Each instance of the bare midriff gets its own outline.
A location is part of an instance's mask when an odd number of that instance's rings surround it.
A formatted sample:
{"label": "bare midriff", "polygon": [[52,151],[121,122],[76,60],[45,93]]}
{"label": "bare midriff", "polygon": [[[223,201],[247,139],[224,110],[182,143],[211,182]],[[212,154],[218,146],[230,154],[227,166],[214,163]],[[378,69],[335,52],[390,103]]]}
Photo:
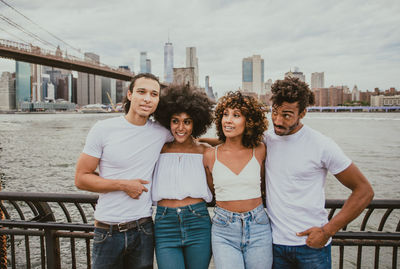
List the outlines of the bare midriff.
{"label": "bare midriff", "polygon": [[165,207],[170,207],[174,208],[179,207],[183,207],[189,205],[195,204],[198,203],[203,202],[205,201],[201,198],[197,198],[187,197],[182,200],[168,199],[164,199],[157,202],[157,205]]}
{"label": "bare midriff", "polygon": [[250,211],[262,204],[262,199],[263,198],[260,197],[256,198],[245,200],[222,201],[216,201],[217,206],[229,211],[234,212],[242,213],[245,212]]}

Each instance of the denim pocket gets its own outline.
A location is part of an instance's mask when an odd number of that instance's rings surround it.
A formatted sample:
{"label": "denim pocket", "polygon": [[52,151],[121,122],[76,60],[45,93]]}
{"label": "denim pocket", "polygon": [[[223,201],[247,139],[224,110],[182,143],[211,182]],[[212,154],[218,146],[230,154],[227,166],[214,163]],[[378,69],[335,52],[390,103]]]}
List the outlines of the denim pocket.
{"label": "denim pocket", "polygon": [[165,216],[167,214],[161,213],[156,213],[155,218],[154,217],[155,222],[162,220]]}
{"label": "denim pocket", "polygon": [[255,222],[258,224],[266,225],[269,224],[269,219],[267,215],[264,210],[264,212],[262,212],[258,213],[255,217]]}
{"label": "denim pocket", "polygon": [[196,210],[191,210],[191,213],[196,216],[202,218],[209,218],[209,213],[207,209],[203,208]]}
{"label": "denim pocket", "polygon": [[228,226],[229,224],[229,223],[227,218],[217,214],[215,214],[212,219],[212,224],[217,226],[224,227]]}
{"label": "denim pocket", "polygon": [[105,230],[101,230],[96,228],[94,231],[94,235],[93,240],[94,244],[100,244],[104,242],[108,238],[109,232]]}
{"label": "denim pocket", "polygon": [[152,236],[154,231],[153,223],[151,222],[147,222],[149,223],[146,223],[142,225],[141,226],[141,230],[145,235]]}

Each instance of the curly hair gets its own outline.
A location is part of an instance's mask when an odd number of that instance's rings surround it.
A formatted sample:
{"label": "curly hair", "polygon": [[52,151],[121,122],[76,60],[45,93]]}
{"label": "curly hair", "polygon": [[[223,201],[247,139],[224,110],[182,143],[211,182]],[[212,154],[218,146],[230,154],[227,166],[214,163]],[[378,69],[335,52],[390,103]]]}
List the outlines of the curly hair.
{"label": "curly hair", "polygon": [[314,93],[310,90],[308,85],[304,82],[300,81],[298,78],[288,77],[284,78],[286,79],[281,80],[277,80],[271,87],[272,95],[271,100],[274,106],[281,106],[283,102],[293,103],[298,101],[299,113],[303,112],[307,107],[315,103],[315,98]]}
{"label": "curly hair", "polygon": [[242,143],[245,147],[250,148],[256,147],[262,140],[263,134],[268,128],[268,122],[265,116],[265,111],[260,103],[255,98],[251,96],[247,96],[243,95],[239,90],[235,92],[228,92],[225,96],[221,97],[215,109],[215,123],[216,127],[217,135],[220,141],[226,142],[226,137],[223,132],[222,125],[222,119],[225,109],[229,108],[234,109],[239,109],[246,119],[246,123],[245,128],[242,139]]}
{"label": "curly hair", "polygon": [[215,103],[209,99],[205,92],[187,85],[175,85],[173,84],[163,89],[157,109],[154,114],[154,118],[163,126],[170,130],[170,123],[171,117],[175,114],[186,113],[193,119],[193,126],[192,137],[197,138],[206,132],[213,122],[213,111],[212,109]]}

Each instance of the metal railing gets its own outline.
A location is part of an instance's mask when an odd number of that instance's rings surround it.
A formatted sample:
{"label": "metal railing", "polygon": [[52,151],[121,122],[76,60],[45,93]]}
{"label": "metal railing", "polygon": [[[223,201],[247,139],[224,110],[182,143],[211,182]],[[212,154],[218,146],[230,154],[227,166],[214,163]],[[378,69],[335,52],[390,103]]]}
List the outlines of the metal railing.
{"label": "metal railing", "polygon": [[[7,258],[8,266],[0,263],[0,268],[91,268],[91,240],[93,236],[93,214],[98,195],[74,194],[38,193],[0,192],[0,208],[5,218],[0,220],[0,236],[7,238]],[[346,256],[349,248],[357,248],[355,260],[349,261],[357,268],[364,268],[363,259],[371,259],[371,264],[368,260],[368,268],[380,268],[382,248],[391,250],[391,262],[387,262],[387,255],[384,257],[386,264],[390,264],[391,268],[397,268],[399,260],[398,248],[400,244],[400,200],[373,200],[363,214],[334,236],[332,244],[337,251],[338,263],[338,268],[347,268],[345,263],[350,258]],[[329,211],[329,218],[333,217],[344,204],[344,200],[326,200],[326,207]],[[373,247],[374,257],[364,251],[367,247]],[[5,257],[0,257],[0,261]]]}

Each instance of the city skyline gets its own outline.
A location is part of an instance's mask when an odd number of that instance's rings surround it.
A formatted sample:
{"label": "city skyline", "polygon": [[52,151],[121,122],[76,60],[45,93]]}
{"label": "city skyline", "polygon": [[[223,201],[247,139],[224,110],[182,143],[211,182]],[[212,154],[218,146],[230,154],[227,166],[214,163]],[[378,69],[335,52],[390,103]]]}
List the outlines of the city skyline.
{"label": "city skyline", "polygon": [[[241,87],[241,63],[243,58],[257,53],[265,60],[265,81],[284,78],[284,73],[296,66],[305,74],[307,83],[311,85],[311,72],[325,72],[325,86],[336,85],[347,85],[350,89],[356,84],[359,89],[372,91],[376,86],[383,90],[391,87],[400,88],[398,76],[400,69],[400,37],[398,28],[400,20],[397,15],[400,10],[399,1],[368,2],[352,0],[344,3],[311,1],[306,3],[282,3],[275,1],[206,1],[190,4],[183,1],[156,1],[145,3],[137,1],[120,1],[117,7],[106,1],[87,1],[83,3],[68,3],[56,0],[50,3],[39,1],[32,2],[22,1],[13,2],[12,5],[22,13],[47,30],[83,51],[91,51],[99,55],[103,63],[114,66],[127,65],[137,73],[140,69],[140,51],[147,51],[155,75],[163,78],[164,54],[163,47],[169,36],[170,42],[174,44],[174,67],[185,66],[185,47],[197,47],[200,86],[204,86],[204,78],[208,74],[213,82],[213,88],[221,93]],[[31,31],[58,45],[56,40],[27,21],[17,13],[6,6],[1,4],[0,11]],[[19,41],[8,33],[31,40],[19,32],[13,32],[6,22],[1,23],[1,38]],[[0,59],[0,71],[13,71],[14,61]],[[61,42],[60,47],[65,50]]]}

